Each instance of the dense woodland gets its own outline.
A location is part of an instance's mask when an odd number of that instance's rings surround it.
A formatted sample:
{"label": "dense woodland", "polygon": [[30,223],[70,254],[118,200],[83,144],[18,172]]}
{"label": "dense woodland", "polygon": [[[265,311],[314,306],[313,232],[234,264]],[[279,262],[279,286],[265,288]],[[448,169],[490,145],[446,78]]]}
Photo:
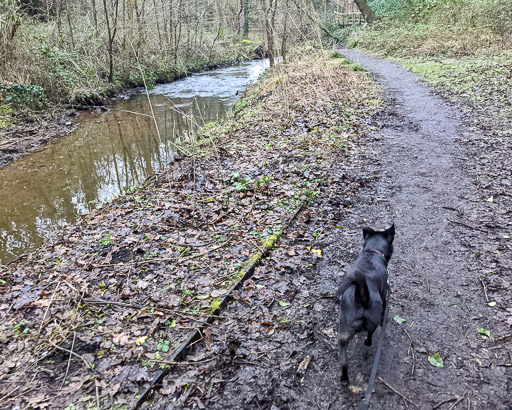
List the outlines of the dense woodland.
{"label": "dense woodland", "polygon": [[296,44],[311,41],[319,44],[321,40],[317,22],[319,17],[354,8],[353,3],[342,0],[170,0],[1,0],[0,5],[0,80],[4,99],[14,104],[38,108],[47,101],[67,103],[96,103],[97,98],[119,87],[151,85],[158,81],[168,81],[196,70],[254,57],[268,56],[272,62],[279,56],[286,58],[287,51]]}
{"label": "dense woodland", "polygon": [[[360,0],[38,0],[0,0],[0,115],[24,108],[39,110],[47,108],[48,104],[95,105],[124,88],[170,81],[198,70],[256,57],[269,57],[272,65],[277,57],[286,60],[286,55],[298,45],[324,46],[347,42],[349,46],[361,45],[390,55],[399,54],[463,56],[481,52],[495,54],[510,44],[512,29],[512,10],[508,0],[375,0],[368,2]],[[345,26],[340,23],[340,15],[360,11],[369,25],[364,26]]]}

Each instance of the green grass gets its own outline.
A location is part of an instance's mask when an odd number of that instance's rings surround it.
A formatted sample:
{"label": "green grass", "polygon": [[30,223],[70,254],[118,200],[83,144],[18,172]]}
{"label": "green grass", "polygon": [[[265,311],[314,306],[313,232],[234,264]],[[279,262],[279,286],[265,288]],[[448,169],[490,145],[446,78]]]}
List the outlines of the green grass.
{"label": "green grass", "polygon": [[14,112],[9,104],[5,104],[0,102],[0,130],[8,127],[11,125],[12,121],[11,117]]}
{"label": "green grass", "polygon": [[502,129],[510,128],[512,124],[512,105],[510,99],[512,95],[512,50],[497,56],[468,57],[460,59],[427,58],[405,59],[397,59],[401,64],[431,84],[444,95],[454,102],[469,104],[472,109],[478,112],[484,125],[494,123],[495,128]]}
{"label": "green grass", "polygon": [[498,132],[504,132],[512,127],[512,110],[511,106],[512,84],[512,8],[509,0],[372,0],[370,4],[381,18],[379,22],[352,32],[347,42],[348,47],[358,47],[382,57],[394,59],[432,85],[447,98],[454,102],[464,104],[472,110],[475,117],[484,127],[490,127]]}

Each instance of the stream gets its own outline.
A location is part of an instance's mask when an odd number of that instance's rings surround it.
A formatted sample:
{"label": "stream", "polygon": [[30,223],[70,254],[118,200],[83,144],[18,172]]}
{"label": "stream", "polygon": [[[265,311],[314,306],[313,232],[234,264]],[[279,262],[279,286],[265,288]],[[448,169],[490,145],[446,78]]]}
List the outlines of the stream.
{"label": "stream", "polygon": [[167,167],[173,160],[176,154],[175,143],[190,140],[197,129],[204,124],[225,117],[241,92],[250,84],[255,82],[268,66],[268,60],[256,60],[238,65],[195,74],[181,80],[157,86],[148,92],[160,134],[157,133],[147,96],[144,91],[113,104],[107,113],[88,112],[80,114],[77,129],[68,136],[54,143],[44,150],[27,156],[9,165],[0,171],[0,264],[4,264],[36,247],[67,225],[76,223],[80,215],[86,214],[97,203],[107,201],[140,184],[150,175]]}

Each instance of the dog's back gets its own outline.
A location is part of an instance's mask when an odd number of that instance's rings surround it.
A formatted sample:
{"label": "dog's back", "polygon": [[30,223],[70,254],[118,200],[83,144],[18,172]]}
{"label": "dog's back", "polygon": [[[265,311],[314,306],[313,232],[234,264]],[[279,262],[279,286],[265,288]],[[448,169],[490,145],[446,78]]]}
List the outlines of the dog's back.
{"label": "dog's back", "polygon": [[388,276],[387,265],[393,251],[394,225],[387,230],[380,232],[365,228],[363,232],[365,242],[362,250],[343,278],[337,292],[337,296],[340,300],[340,311],[338,335],[338,343],[340,348],[342,368],[342,381],[348,381],[348,372],[346,350],[349,342],[354,334],[364,330],[369,332],[364,344],[370,346],[372,342],[372,336],[377,327],[382,324],[388,290]]}
{"label": "dog's back", "polygon": [[[362,253],[356,262],[348,271],[344,277],[337,291],[337,297],[340,298],[340,330],[345,329],[351,333],[357,333],[363,330],[374,331],[382,321],[383,309],[387,291],[387,269],[369,261],[368,262]],[[364,269],[358,269],[362,264]]]}

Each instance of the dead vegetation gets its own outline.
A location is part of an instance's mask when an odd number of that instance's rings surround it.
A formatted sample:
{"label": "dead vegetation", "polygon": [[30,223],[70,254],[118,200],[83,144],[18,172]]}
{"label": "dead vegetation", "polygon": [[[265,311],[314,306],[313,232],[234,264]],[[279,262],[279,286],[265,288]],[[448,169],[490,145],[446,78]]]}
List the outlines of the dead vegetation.
{"label": "dead vegetation", "polygon": [[154,376],[176,363],[172,353],[225,302],[225,298],[265,253],[277,245],[276,241],[298,210],[312,204],[321,189],[332,162],[349,159],[352,144],[359,138],[359,126],[364,109],[373,109],[378,105],[379,95],[366,73],[352,70],[340,60],[310,51],[295,57],[292,63],[275,67],[261,83],[247,92],[232,120],[203,131],[203,144],[196,147],[194,156],[181,160],[154,183],[105,205],[34,253],[2,268],[0,316],[2,320],[1,406],[40,407],[92,406],[109,407],[133,403],[137,395],[150,386]]}

